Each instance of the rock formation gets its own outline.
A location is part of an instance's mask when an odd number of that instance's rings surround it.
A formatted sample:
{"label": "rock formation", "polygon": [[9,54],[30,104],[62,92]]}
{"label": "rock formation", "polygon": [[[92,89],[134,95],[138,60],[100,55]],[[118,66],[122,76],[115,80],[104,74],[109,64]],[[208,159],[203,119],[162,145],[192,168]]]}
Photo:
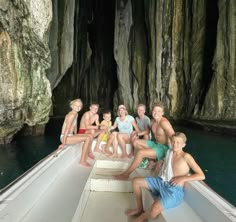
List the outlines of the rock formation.
{"label": "rock formation", "polygon": [[47,0],[31,0],[26,1],[0,1],[0,89],[0,143],[7,143],[11,141],[14,134],[22,128],[26,124],[30,126],[35,126],[39,124],[40,128],[48,122],[51,105],[51,90],[49,81],[46,77],[46,71],[50,66],[50,52],[48,46],[48,30],[50,22],[52,18],[52,8],[51,1]]}
{"label": "rock formation", "polygon": [[[235,72],[236,68],[235,58],[236,28],[234,24],[236,5],[236,1],[192,0],[112,0],[108,1],[92,0],[67,0],[63,1],[55,0],[36,0],[12,1],[0,0],[0,7],[0,117],[0,142],[9,142],[14,134],[25,124],[32,126],[42,126],[48,121],[49,115],[63,115],[69,110],[68,101],[77,97],[82,98],[86,110],[92,100],[98,102],[102,108],[109,108],[115,111],[118,105],[124,103],[128,108],[133,113],[138,102],[147,103],[149,112],[152,103],[158,100],[162,100],[167,104],[169,116],[175,119],[185,119],[197,121],[236,121],[236,76]],[[51,110],[51,92],[52,94],[53,107]]]}

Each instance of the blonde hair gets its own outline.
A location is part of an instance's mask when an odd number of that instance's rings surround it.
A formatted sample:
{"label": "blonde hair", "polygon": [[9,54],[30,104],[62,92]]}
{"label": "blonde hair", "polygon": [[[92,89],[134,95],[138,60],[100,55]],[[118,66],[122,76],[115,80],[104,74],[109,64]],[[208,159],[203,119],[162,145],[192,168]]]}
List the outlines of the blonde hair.
{"label": "blonde hair", "polygon": [[144,107],[144,108],[146,112],[146,105],[142,104],[138,104],[137,109],[140,107]]}
{"label": "blonde hair", "polygon": [[90,107],[94,106],[98,106],[96,107],[99,108],[99,104],[97,103],[92,103],[91,102]]}
{"label": "blonde hair", "polygon": [[184,133],[180,132],[176,132],[176,133],[172,135],[172,139],[174,137],[179,137],[183,139],[184,143],[186,143],[187,139],[186,135]]}
{"label": "blonde hair", "polygon": [[128,115],[128,112],[125,106],[125,105],[122,104],[118,106],[118,109],[117,114],[120,118],[120,113],[119,112],[122,107],[125,111],[125,115]]}
{"label": "blonde hair", "polygon": [[83,105],[83,103],[81,99],[74,99],[76,100],[72,100],[70,103],[70,107],[72,108],[73,104],[76,102],[80,102],[81,104],[81,108]]}
{"label": "blonde hair", "polygon": [[155,107],[159,107],[163,109],[163,113],[165,109],[165,106],[163,102],[160,101],[155,103],[152,105],[152,112]]}

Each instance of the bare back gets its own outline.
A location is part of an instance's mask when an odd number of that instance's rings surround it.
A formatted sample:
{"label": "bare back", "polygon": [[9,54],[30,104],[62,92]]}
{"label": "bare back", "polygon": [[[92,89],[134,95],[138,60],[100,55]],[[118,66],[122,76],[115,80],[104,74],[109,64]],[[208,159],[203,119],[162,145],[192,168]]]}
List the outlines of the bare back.
{"label": "bare back", "polygon": [[173,128],[168,120],[164,117],[163,116],[159,122],[157,122],[154,120],[152,120],[151,125],[152,134],[154,135],[156,141],[162,144],[166,144],[167,145],[169,144],[169,140],[174,133],[174,132]]}
{"label": "bare back", "polygon": [[77,129],[77,120],[78,114],[72,113],[74,112],[70,112],[66,115],[62,128],[62,132],[60,133],[64,136],[67,130],[68,134],[72,134],[76,133]]}

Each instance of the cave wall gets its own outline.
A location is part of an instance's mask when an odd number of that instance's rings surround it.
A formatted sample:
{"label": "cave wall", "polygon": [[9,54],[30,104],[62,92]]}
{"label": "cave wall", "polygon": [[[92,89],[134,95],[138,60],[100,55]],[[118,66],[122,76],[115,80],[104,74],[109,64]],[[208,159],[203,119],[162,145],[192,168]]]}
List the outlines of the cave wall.
{"label": "cave wall", "polygon": [[52,16],[52,9],[51,1],[47,0],[3,1],[0,1],[0,143],[9,143],[12,139],[13,135],[21,129],[26,124],[30,126],[39,125],[43,132],[44,126],[48,121],[51,104],[51,90],[49,81],[46,77],[46,71],[50,66],[50,52],[48,46],[48,30]]}
{"label": "cave wall", "polygon": [[98,102],[103,109],[112,109],[113,103],[113,96],[117,87],[116,66],[113,54],[114,30],[115,1],[113,0],[107,2],[96,0],[81,0],[75,2],[74,11],[74,23],[76,24],[74,27],[74,41],[73,62],[58,86],[57,86],[53,92],[54,110],[54,115],[64,115],[69,108],[68,103],[71,100],[75,98],[82,98],[84,105],[84,109],[88,108],[91,102]]}
{"label": "cave wall", "polygon": [[50,26],[49,43],[49,47],[52,59],[51,60],[51,65],[47,72],[47,77],[50,82],[52,90],[57,86],[65,74],[67,70],[71,67],[73,60],[74,38],[74,24],[75,4],[75,0],[62,0],[64,1],[57,0],[53,0],[52,3],[53,16],[52,21]]}
{"label": "cave wall", "polygon": [[213,74],[210,82],[209,89],[206,93],[203,106],[201,110],[200,117],[202,119],[232,120],[236,120],[236,98],[235,100],[236,92],[236,29],[235,25],[236,13],[236,1],[227,1],[227,5],[223,0],[218,1],[219,14],[219,18],[217,26],[217,43],[213,60],[212,62]]}
{"label": "cave wall", "polygon": [[235,44],[235,19],[236,2],[220,0],[113,0],[109,1],[91,0],[67,0],[63,1],[55,0],[33,0],[15,1],[0,0],[0,143],[9,142],[17,131],[21,129],[25,124],[31,126],[43,126],[49,120],[49,115],[64,116],[69,109],[68,102],[75,98],[81,98],[84,102],[84,110],[88,109],[90,102],[98,102],[103,110],[109,108],[115,111],[119,103],[124,103],[130,112],[134,112],[136,106],[139,102],[146,103],[149,113],[151,104],[158,100],[164,101],[168,107],[168,116],[177,119],[214,120],[227,121],[236,120],[236,103]]}

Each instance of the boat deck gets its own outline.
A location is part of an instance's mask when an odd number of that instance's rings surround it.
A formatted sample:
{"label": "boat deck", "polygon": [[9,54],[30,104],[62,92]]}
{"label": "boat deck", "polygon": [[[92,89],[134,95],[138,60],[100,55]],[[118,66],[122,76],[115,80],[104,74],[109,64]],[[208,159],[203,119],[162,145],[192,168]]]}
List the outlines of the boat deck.
{"label": "boat deck", "polygon": [[[96,156],[96,161],[90,161],[94,164],[93,168],[87,168],[81,167],[78,163],[80,153],[77,145],[69,147],[58,154],[51,156],[47,163],[41,164],[33,170],[32,175],[27,175],[24,182],[18,183],[5,193],[1,196],[0,222],[95,222],[114,221],[112,222],[132,221],[132,217],[127,217],[124,213],[126,209],[135,207],[135,202],[130,180],[135,176],[143,176],[150,175],[150,171],[141,169],[136,169],[131,175],[129,180],[125,181],[116,180],[113,176],[125,170],[130,163],[129,159],[123,160],[115,159],[109,160],[102,153]],[[205,221],[226,222],[234,221],[234,216],[231,220],[223,215],[223,213],[207,212],[209,203],[204,202],[204,206],[199,202],[196,208],[200,212],[199,208],[205,208],[207,216],[198,214],[196,210],[191,208],[189,201],[184,201],[181,205],[176,208],[164,211],[158,218],[149,221],[164,222],[180,221],[183,222],[201,222]],[[143,192],[145,209],[153,202],[150,192],[145,190]],[[187,200],[189,197],[191,202],[197,203],[198,196],[189,196],[188,191],[186,193]],[[191,195],[195,192],[191,191]]]}
{"label": "boat deck", "polygon": [[[99,159],[92,170],[90,169],[79,166],[77,159],[65,170],[61,174],[50,186],[47,190],[24,217],[20,222],[55,222],[53,221],[62,222],[68,221],[95,222],[111,221],[115,222],[126,221],[131,221],[133,217],[128,218],[124,213],[127,208],[131,208],[135,206],[135,201],[130,180],[124,181],[115,180],[113,176],[122,172],[125,169],[109,168],[103,168],[103,164],[107,165],[107,161],[110,162],[106,157],[101,155],[102,156],[96,157]],[[150,175],[150,171],[146,170],[138,169],[131,174],[130,179],[136,176],[141,176]],[[192,213],[190,218],[192,222],[200,222],[203,221],[196,216],[193,210],[189,210],[189,206],[185,204],[181,207],[188,209],[188,214]],[[127,160],[126,164],[119,160],[113,160],[113,165],[118,164],[117,168],[125,168],[129,161]],[[166,221],[162,214],[159,217],[151,221],[164,222]],[[177,219],[173,215],[172,219]],[[80,197],[82,192],[84,196]]]}

